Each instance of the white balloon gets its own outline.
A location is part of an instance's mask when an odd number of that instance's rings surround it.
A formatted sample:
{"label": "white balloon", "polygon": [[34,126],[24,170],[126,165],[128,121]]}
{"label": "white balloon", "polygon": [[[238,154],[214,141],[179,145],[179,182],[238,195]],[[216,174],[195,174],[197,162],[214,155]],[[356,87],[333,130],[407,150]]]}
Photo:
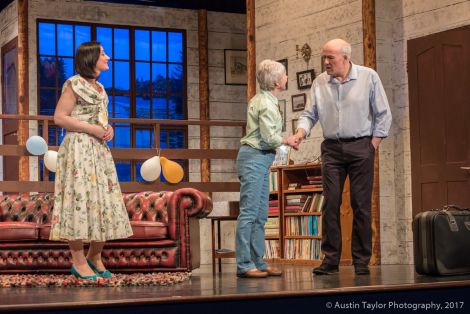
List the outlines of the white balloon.
{"label": "white balloon", "polygon": [[160,158],[159,156],[155,156],[145,161],[142,165],[140,171],[140,173],[142,177],[145,181],[151,182],[157,180],[160,176],[161,171]]}
{"label": "white balloon", "polygon": [[47,169],[52,172],[56,172],[57,162],[57,152],[52,150],[49,150],[45,153],[44,158],[44,164]]}
{"label": "white balloon", "polygon": [[48,146],[46,142],[45,139],[40,136],[36,135],[29,137],[27,141],[26,142],[26,148],[29,153],[33,155],[42,155],[47,152]]}

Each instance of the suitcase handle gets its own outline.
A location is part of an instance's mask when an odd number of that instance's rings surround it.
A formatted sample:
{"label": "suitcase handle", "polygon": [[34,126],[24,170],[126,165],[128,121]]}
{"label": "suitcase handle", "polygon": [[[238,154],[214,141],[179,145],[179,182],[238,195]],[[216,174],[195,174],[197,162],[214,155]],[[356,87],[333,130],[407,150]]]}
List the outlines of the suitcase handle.
{"label": "suitcase handle", "polygon": [[461,211],[470,211],[470,208],[463,208],[457,205],[451,204],[447,205],[446,204],[443,208],[444,212],[445,211],[452,209],[458,210]]}

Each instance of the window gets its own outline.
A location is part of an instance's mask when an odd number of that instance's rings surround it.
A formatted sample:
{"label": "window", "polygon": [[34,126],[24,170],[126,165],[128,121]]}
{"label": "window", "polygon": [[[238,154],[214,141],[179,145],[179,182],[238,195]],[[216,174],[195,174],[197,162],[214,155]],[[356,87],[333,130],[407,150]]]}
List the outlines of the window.
{"label": "window", "polygon": [[[73,67],[73,58],[75,50],[81,43],[92,40],[99,41],[110,58],[109,69],[101,74],[99,80],[104,86],[108,94],[109,100],[108,112],[110,117],[122,118],[187,119],[186,90],[185,32],[181,30],[149,29],[131,27],[89,24],[66,23],[53,21],[38,21],[38,68],[39,114],[52,115],[61,92],[62,85],[67,78],[75,74]],[[131,125],[127,123],[114,123],[115,135],[113,141],[109,143],[110,147],[123,148],[154,148],[154,132],[150,125]],[[160,135],[160,148],[187,148],[187,127],[174,127],[162,127]],[[120,181],[142,180],[139,173],[141,162],[117,161],[116,166]],[[49,128],[49,145],[59,145],[65,132],[54,127]],[[187,169],[187,161],[179,160],[183,167]]]}

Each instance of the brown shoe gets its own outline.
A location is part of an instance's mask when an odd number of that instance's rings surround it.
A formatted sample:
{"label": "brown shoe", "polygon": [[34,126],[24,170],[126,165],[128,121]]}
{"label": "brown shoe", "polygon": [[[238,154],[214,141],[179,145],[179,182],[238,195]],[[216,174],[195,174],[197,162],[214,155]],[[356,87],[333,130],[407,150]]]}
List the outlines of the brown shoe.
{"label": "brown shoe", "polygon": [[265,269],[261,271],[264,272],[268,274],[268,276],[281,276],[282,274],[282,270],[269,266]]}
{"label": "brown shoe", "polygon": [[246,272],[241,274],[237,274],[238,277],[243,278],[265,278],[269,275],[267,274],[269,273],[261,271],[255,268],[253,269],[251,269]]}

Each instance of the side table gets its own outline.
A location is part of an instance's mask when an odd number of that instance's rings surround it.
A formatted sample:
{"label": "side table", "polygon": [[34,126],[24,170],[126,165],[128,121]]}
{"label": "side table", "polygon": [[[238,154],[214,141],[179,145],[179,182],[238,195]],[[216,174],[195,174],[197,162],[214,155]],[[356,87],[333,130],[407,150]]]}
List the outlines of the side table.
{"label": "side table", "polygon": [[[235,258],[235,251],[227,249],[221,248],[221,221],[233,221],[237,220],[238,216],[232,216],[210,216],[208,217],[211,221],[212,249],[212,270],[214,275],[216,272],[216,259],[218,259],[218,269],[221,273],[221,259],[226,258]],[[215,223],[217,226],[217,244],[216,241],[216,236]]]}

